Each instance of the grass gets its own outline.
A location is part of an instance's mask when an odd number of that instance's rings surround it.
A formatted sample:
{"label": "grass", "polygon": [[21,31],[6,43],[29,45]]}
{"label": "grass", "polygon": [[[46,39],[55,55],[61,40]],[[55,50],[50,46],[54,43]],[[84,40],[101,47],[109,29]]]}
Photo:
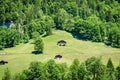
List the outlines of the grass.
{"label": "grass", "polygon": [[[44,54],[40,54],[38,55],[32,54],[32,52],[34,49],[34,45],[32,44],[33,40],[30,40],[30,42],[26,44],[22,44],[18,45],[17,46],[13,48],[9,48],[1,51],[0,52],[5,52],[8,54],[1,54],[0,56],[0,60],[4,60],[8,61],[8,64],[0,66],[0,80],[1,80],[2,77],[5,69],[8,67],[10,70],[12,74],[12,75],[16,73],[20,72],[25,69],[27,69],[30,63],[30,62],[35,61],[47,62],[50,59],[54,59],[54,57],[56,54],[60,54],[64,57],[60,60],[61,61],[55,60],[57,63],[66,62],[69,66],[75,58],[79,59],[81,63],[82,62],[84,61],[88,58],[93,56],[102,57],[102,61],[105,65],[109,57],[110,58],[111,58],[115,66],[117,66],[119,64],[120,58],[120,49],[109,47],[105,47],[107,46],[102,43],[97,43],[89,41],[84,41],[75,39],[71,34],[64,31],[56,30],[54,30],[53,33],[53,35],[49,36],[43,38],[44,44]],[[57,46],[57,41],[61,40],[62,39],[68,42],[66,46]]]}

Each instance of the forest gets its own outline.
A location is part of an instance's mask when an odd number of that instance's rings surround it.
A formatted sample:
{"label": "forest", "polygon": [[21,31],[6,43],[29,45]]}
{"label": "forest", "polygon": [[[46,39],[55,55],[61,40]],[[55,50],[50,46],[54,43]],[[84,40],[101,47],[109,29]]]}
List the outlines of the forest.
{"label": "forest", "polygon": [[[118,0],[1,0],[0,3],[0,18],[0,44],[0,48],[1,50],[5,48],[13,47],[21,43],[26,43],[31,39],[35,38],[38,35],[42,35],[47,36],[52,34],[52,28],[57,29],[64,30],[71,33],[75,38],[85,40],[90,40],[94,42],[102,42],[109,46],[120,48],[120,1]],[[11,27],[4,25],[11,22],[15,23]]]}

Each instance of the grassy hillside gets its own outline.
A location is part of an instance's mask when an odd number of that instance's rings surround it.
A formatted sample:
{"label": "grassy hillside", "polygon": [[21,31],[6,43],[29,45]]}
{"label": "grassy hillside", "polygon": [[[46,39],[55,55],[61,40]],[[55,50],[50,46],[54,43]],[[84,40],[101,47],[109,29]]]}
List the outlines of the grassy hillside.
{"label": "grassy hillside", "polygon": [[[102,43],[98,43],[87,41],[78,40],[74,38],[73,37],[71,34],[64,31],[56,30],[54,30],[53,33],[53,35],[46,37],[43,38],[45,46],[44,50],[44,54],[42,54],[36,55],[31,53],[34,49],[34,45],[32,44],[33,40],[26,44],[22,44],[18,45],[17,46],[13,48],[9,48],[2,51],[0,51],[1,52],[5,52],[8,54],[0,54],[0,60],[7,60],[9,63],[5,65],[0,66],[0,80],[2,75],[3,76],[4,69],[7,67],[10,69],[12,74],[22,71],[24,69],[28,68],[30,62],[34,61],[38,61],[45,62],[49,60],[50,59],[54,59],[54,57],[56,54],[60,54],[64,57],[60,60],[56,60],[56,62],[60,63],[61,62],[67,62],[68,66],[69,65],[72,63],[73,59],[78,58],[80,61],[81,62],[85,61],[86,59],[92,56],[101,56],[103,62],[105,65],[109,57],[110,58],[111,58],[114,64],[117,65],[119,64],[120,58],[120,49],[119,49],[108,47]],[[57,46],[57,41],[58,41],[62,39],[68,42],[66,46]]]}

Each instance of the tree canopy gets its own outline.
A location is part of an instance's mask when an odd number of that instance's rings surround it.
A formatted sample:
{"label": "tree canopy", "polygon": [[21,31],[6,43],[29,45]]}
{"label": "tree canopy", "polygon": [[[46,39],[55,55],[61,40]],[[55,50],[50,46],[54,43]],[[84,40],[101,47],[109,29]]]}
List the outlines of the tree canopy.
{"label": "tree canopy", "polygon": [[[78,60],[79,59],[74,59],[73,63],[68,67],[69,66],[65,63],[57,63],[53,60],[52,59],[46,62],[47,63],[38,62],[34,61],[36,62],[31,62],[31,64],[30,64],[28,69],[24,70],[20,73],[16,74],[12,76],[10,76],[10,71],[8,72],[5,71],[4,77],[3,80],[119,80],[120,76],[119,77],[120,71],[120,65],[119,65],[112,71],[107,68],[112,69],[111,62],[113,61],[110,59],[109,58],[108,63],[107,65],[103,65],[102,61],[101,63],[101,58],[95,57],[90,57],[92,58],[88,58],[85,62],[80,63]],[[112,65],[114,65],[113,63]],[[7,76],[9,77],[6,77]]]}
{"label": "tree canopy", "polygon": [[[4,31],[1,28],[1,34],[5,33],[4,35],[9,35],[9,32],[12,31],[10,34],[11,34],[9,37],[15,38],[14,41],[5,37],[3,39],[3,35],[1,35],[0,36],[0,45],[0,49],[2,49],[8,47],[12,47],[21,42],[27,43],[25,42],[27,42],[34,37],[33,33],[36,32],[37,32],[41,35],[46,34],[46,36],[51,35],[52,33],[52,28],[58,29],[65,30],[73,34],[73,36],[79,39],[86,40],[90,40],[96,42],[104,42],[106,45],[118,48],[120,48],[120,5],[120,1],[118,0],[96,0],[98,1],[92,0],[33,0],[25,0],[27,1],[21,0],[2,0],[4,1],[0,1],[0,18],[0,27],[1,27],[11,22],[11,21],[15,24],[14,29],[15,30],[11,29]],[[8,42],[10,43],[6,43],[6,41]],[[27,38],[24,37],[26,36]]]}

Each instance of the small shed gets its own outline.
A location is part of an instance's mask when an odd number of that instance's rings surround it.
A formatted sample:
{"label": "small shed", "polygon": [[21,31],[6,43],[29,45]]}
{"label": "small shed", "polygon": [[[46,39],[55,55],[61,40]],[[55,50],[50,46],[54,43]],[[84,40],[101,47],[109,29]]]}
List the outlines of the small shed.
{"label": "small shed", "polygon": [[57,45],[61,46],[65,46],[67,42],[65,40],[61,40],[57,42]]}
{"label": "small shed", "polygon": [[61,59],[62,57],[63,56],[59,54],[55,56],[54,59]]}
{"label": "small shed", "polygon": [[1,60],[0,63],[0,65],[3,65],[8,63],[8,61]]}

